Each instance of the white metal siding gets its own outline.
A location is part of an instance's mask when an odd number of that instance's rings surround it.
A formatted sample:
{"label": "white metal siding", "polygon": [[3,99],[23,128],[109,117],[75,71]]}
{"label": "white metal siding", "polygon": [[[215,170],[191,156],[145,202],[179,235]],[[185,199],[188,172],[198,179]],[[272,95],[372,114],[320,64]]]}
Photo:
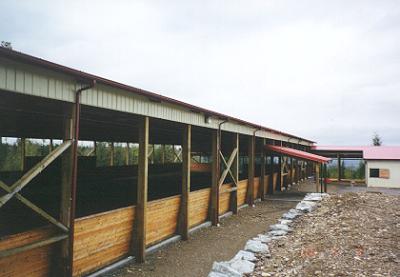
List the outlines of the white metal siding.
{"label": "white metal siding", "polygon": [[[400,188],[400,160],[398,161],[390,161],[380,160],[372,161],[368,160],[366,163],[366,178],[368,187],[377,187],[396,188]],[[381,178],[370,178],[369,175],[369,169],[372,169],[370,168],[383,169],[389,169],[390,172],[389,179]]]}
{"label": "white metal siding", "polygon": [[[113,110],[142,115],[199,126],[207,128],[217,129],[221,120],[213,118],[210,124],[205,123],[203,114],[192,112],[180,106],[167,103],[150,102],[147,98],[127,91],[104,85],[98,84],[95,88],[85,91],[82,95],[81,102],[86,105]],[[79,84],[69,76],[41,68],[12,61],[0,58],[0,88],[9,91],[70,102],[74,102],[74,94]],[[222,125],[222,130],[248,135],[252,135],[256,128],[233,122],[228,122]],[[285,141],[291,140],[291,142],[297,143],[297,139],[289,138],[291,137],[264,131],[257,131],[255,136]],[[311,145],[311,143],[305,142],[300,143],[304,145]]]}

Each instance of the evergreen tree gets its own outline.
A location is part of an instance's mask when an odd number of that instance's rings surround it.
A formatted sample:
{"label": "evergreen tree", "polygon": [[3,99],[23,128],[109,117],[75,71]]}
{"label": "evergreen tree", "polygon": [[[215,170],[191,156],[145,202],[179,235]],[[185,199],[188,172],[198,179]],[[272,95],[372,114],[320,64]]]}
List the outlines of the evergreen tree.
{"label": "evergreen tree", "polygon": [[374,133],[374,135],[372,139],[373,145],[376,146],[380,146],[382,145],[382,141],[380,136],[376,133]]}

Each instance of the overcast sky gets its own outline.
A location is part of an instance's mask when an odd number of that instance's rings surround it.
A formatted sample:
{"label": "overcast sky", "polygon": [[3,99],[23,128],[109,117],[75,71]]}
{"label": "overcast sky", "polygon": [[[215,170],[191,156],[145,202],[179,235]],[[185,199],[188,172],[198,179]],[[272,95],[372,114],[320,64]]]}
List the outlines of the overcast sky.
{"label": "overcast sky", "polygon": [[379,133],[386,145],[400,144],[400,1],[298,1],[219,1],[13,1],[1,0],[0,5],[0,40],[11,41],[14,49],[84,71],[158,93],[259,124],[317,141],[321,145],[347,145],[370,144],[374,132]]}

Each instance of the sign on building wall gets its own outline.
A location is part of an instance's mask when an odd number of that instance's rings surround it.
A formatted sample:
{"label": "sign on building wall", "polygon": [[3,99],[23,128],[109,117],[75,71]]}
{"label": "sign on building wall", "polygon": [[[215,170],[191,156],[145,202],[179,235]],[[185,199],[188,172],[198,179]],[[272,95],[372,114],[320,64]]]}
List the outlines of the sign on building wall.
{"label": "sign on building wall", "polygon": [[389,169],[379,169],[379,178],[383,178],[388,179],[390,178],[390,173]]}

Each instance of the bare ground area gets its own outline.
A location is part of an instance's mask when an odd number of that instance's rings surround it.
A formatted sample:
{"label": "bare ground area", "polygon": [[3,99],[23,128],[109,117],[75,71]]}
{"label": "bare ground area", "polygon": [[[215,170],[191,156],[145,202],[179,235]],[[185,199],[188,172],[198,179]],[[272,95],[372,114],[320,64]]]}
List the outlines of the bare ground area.
{"label": "bare ground area", "polygon": [[333,195],[323,201],[318,209],[310,214],[300,217],[294,225],[294,231],[285,239],[278,241],[273,241],[270,245],[272,258],[261,257],[252,276],[396,276],[400,276],[400,196],[367,192],[349,193]]}
{"label": "bare ground area", "polygon": [[214,261],[230,260],[238,251],[244,247],[246,241],[258,234],[265,232],[268,226],[275,223],[280,216],[285,212],[297,204],[293,202],[264,201],[256,203],[256,207],[252,208],[245,208],[240,210],[238,215],[231,216],[222,220],[220,227],[211,227],[202,229],[192,234],[189,241],[181,241],[170,245],[148,256],[145,264],[131,264],[105,276],[111,277],[142,276],[150,277],[177,276],[183,276],[187,277],[194,276],[207,276]]}

